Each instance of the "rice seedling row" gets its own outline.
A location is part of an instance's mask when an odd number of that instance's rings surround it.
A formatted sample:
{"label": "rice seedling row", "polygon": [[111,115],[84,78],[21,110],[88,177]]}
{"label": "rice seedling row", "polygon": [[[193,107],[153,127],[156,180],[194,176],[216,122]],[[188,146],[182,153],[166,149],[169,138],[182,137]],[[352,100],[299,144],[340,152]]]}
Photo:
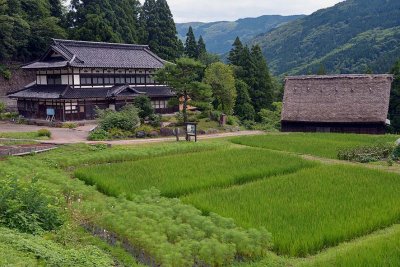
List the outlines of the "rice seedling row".
{"label": "rice seedling row", "polygon": [[128,198],[137,193],[154,187],[161,191],[162,196],[175,197],[197,191],[240,184],[277,175],[296,172],[300,169],[316,165],[317,164],[294,156],[289,156],[282,153],[250,148],[231,149],[209,151],[191,154],[168,156],[130,162],[93,166],[77,169],[74,175],[89,184],[94,185],[104,193],[114,196],[125,194]]}
{"label": "rice seedling row", "polygon": [[262,180],[256,182],[224,189],[218,189],[195,193],[182,198],[184,202],[192,204],[206,212],[214,212],[226,217],[233,218],[236,223],[244,227],[264,227],[273,234],[276,253],[294,256],[304,256],[316,253],[325,248],[334,246],[344,241],[367,234],[375,230],[400,222],[400,178],[397,174],[381,172],[358,167],[335,165],[331,166],[323,165],[314,168],[305,169],[293,174]]}
{"label": "rice seedling row", "polygon": [[392,143],[397,140],[400,136],[390,135],[381,136],[371,135],[339,134],[307,133],[296,133],[292,134],[275,134],[246,137],[241,137],[232,139],[233,143],[254,147],[260,147],[275,150],[306,154],[329,158],[337,158],[338,150],[356,147],[362,145],[368,145],[391,142]]}

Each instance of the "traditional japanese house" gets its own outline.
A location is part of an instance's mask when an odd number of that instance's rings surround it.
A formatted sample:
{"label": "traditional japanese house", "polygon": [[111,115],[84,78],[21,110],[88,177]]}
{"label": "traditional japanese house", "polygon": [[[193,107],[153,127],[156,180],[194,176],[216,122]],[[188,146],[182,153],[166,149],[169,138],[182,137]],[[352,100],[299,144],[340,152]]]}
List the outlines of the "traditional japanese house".
{"label": "traditional japanese house", "polygon": [[153,76],[156,71],[164,66],[165,62],[150,50],[148,46],[127,44],[104,43],[54,39],[47,52],[36,62],[23,66],[24,70],[36,72],[36,81],[8,96],[17,100],[18,109],[20,114],[27,118],[44,119],[53,114],[55,119],[60,121],[89,120],[95,118],[95,107],[103,109],[108,108],[118,110],[139,95],[145,95],[150,98],[153,106],[158,113],[169,113],[177,111],[179,107],[168,107],[168,101],[175,96],[170,87],[155,82]]}
{"label": "traditional japanese house", "polygon": [[282,131],[287,132],[328,132],[351,133],[380,134],[384,134],[387,122],[391,85],[393,78],[391,75],[325,75],[323,76],[303,76],[287,77],[285,81],[285,89],[283,102],[282,119]]}

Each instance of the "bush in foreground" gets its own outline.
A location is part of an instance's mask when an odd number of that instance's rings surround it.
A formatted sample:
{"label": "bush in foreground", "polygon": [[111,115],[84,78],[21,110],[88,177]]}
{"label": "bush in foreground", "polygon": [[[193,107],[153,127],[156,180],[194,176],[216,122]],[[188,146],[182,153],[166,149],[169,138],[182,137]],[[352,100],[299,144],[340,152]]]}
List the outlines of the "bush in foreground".
{"label": "bush in foreground", "polygon": [[51,132],[47,129],[39,129],[37,133],[38,137],[46,137],[51,138]]}
{"label": "bush in foreground", "polygon": [[29,184],[24,184],[17,179],[7,180],[0,180],[0,224],[26,233],[36,234],[45,231],[50,231],[56,229],[62,225],[62,220],[55,207],[53,206],[54,200],[47,197],[41,192],[35,179]]}
{"label": "bush in foreground", "polygon": [[339,150],[338,155],[338,159],[342,160],[353,161],[364,163],[372,162],[390,158],[394,150],[394,146],[390,144],[377,144],[370,146],[360,146],[352,148],[344,149]]}

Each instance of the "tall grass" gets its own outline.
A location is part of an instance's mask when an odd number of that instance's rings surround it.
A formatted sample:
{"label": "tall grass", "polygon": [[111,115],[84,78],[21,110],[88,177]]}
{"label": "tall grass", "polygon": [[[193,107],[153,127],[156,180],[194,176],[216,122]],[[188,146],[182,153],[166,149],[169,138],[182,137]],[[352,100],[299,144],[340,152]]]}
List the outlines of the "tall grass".
{"label": "tall grass", "polygon": [[302,168],[313,166],[314,163],[292,156],[285,155],[278,152],[271,152],[260,149],[241,148],[202,152],[191,154],[160,157],[151,159],[108,165],[91,166],[76,170],[75,176],[91,185],[95,185],[103,192],[109,195],[116,196],[123,194],[130,196],[153,187],[159,189],[164,196],[175,197],[200,190],[218,187],[223,187],[243,183],[276,175],[281,175],[287,173],[292,173]]}
{"label": "tall grass", "polygon": [[268,149],[312,155],[329,158],[336,158],[340,149],[350,148],[362,145],[369,145],[383,143],[393,142],[399,138],[399,136],[391,135],[382,135],[384,136],[370,135],[342,134],[323,133],[295,133],[291,134],[286,134],[266,135],[246,137],[240,137],[232,139],[233,143],[255,147],[268,148]]}
{"label": "tall grass", "polygon": [[259,181],[253,183],[226,189],[212,190],[193,194],[183,198],[184,202],[190,203],[203,210],[215,212],[223,216],[232,218],[240,225],[246,227],[264,227],[273,233],[276,253],[294,256],[303,256],[314,254],[323,249],[353,238],[367,234],[374,230],[388,226],[400,221],[400,175],[350,166],[333,165],[335,166],[321,166],[309,169],[305,169],[293,174]]}

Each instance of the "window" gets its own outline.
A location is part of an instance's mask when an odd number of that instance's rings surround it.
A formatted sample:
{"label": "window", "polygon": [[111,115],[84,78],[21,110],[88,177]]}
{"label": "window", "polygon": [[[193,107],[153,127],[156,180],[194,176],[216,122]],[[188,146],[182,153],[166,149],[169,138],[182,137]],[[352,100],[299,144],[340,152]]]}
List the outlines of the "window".
{"label": "window", "polygon": [[71,114],[78,113],[78,107],[77,102],[71,102],[69,103],[65,103],[65,113],[67,114]]}
{"label": "window", "polygon": [[151,101],[152,107],[155,109],[163,109],[167,107],[167,101],[163,100],[153,100],[155,101]]}
{"label": "window", "polygon": [[94,85],[102,85],[103,83],[103,77],[102,77],[96,76],[98,77],[93,77],[92,80]]}
{"label": "window", "polygon": [[115,84],[125,84],[125,77],[123,76],[117,76],[115,79]]}
{"label": "window", "polygon": [[61,83],[61,75],[47,75],[47,84],[50,85],[60,85]]}
{"label": "window", "polygon": [[80,80],[81,85],[92,85],[92,77],[87,75],[81,75]]}
{"label": "window", "polygon": [[137,84],[145,84],[146,76],[142,75],[138,75],[140,76],[137,76],[137,81],[136,79]]}
{"label": "window", "polygon": [[109,75],[105,77],[104,80],[104,84],[108,85],[112,85],[115,84],[114,77],[110,75]]}

